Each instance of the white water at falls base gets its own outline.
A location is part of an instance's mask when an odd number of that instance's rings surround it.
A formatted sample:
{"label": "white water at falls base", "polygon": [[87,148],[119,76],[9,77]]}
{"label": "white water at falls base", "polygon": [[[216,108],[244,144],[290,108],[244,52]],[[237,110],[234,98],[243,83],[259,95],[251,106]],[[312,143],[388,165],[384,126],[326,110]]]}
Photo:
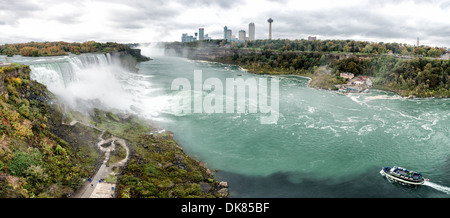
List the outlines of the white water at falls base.
{"label": "white water at falls base", "polygon": [[153,117],[158,115],[150,106],[153,106],[148,96],[154,90],[147,76],[131,72],[123,67],[109,54],[91,54],[44,59],[43,61],[30,64],[30,68],[32,69],[31,78],[46,85],[50,91],[56,95],[62,102],[72,108],[84,111],[92,108],[111,109],[118,110],[125,113],[132,113],[141,114],[147,117]]}

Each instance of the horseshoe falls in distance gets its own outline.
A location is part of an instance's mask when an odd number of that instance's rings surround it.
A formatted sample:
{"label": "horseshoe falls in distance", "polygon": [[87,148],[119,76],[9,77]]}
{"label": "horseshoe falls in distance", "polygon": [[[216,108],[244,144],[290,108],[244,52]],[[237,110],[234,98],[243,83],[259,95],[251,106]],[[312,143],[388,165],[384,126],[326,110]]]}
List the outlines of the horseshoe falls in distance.
{"label": "horseshoe falls in distance", "polygon": [[[236,78],[240,74],[242,79],[268,77],[248,73],[236,66],[148,54],[142,53],[155,59],[138,64],[139,73],[132,73],[119,67],[104,54],[106,61],[90,61],[77,57],[34,58],[26,61],[32,62],[32,77],[48,86],[50,90],[66,102],[76,105],[97,106],[133,113],[155,120],[161,126],[175,133],[175,138],[188,154],[207,163],[209,168],[218,170],[216,177],[229,183],[230,197],[442,197],[446,198],[450,196],[445,190],[450,184],[450,124],[450,101],[446,99],[405,99],[389,92],[374,90],[364,93],[344,96],[331,91],[307,88],[307,79],[294,76],[279,76],[279,119],[277,124],[265,125],[259,122],[260,114],[205,114],[177,114],[170,109],[177,104],[172,100],[184,95],[185,91],[171,91],[171,82],[177,78],[188,78],[193,85],[193,70],[203,70],[203,80],[211,77],[218,78],[225,82],[226,78]],[[387,182],[379,173],[382,166],[401,166],[421,173],[435,185],[417,187],[413,188]],[[59,71],[63,72],[60,77],[45,77]],[[70,70],[64,68],[62,63],[68,63]],[[208,92],[191,94],[205,96]],[[58,65],[57,71],[51,65]]]}

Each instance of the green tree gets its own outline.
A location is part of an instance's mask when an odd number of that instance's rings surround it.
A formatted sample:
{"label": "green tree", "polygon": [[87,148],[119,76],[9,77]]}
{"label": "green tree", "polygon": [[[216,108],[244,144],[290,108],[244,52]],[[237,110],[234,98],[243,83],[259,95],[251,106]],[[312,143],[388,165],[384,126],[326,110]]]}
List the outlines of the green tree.
{"label": "green tree", "polygon": [[33,165],[39,165],[40,163],[41,156],[39,152],[35,151],[30,154],[25,152],[16,151],[15,153],[14,151],[14,158],[10,161],[9,166],[9,171],[12,175],[21,176],[25,175],[25,172],[28,168],[29,167]]}
{"label": "green tree", "polygon": [[368,53],[368,54],[372,53],[373,47],[372,45],[368,44],[362,49],[363,54],[364,53]]}

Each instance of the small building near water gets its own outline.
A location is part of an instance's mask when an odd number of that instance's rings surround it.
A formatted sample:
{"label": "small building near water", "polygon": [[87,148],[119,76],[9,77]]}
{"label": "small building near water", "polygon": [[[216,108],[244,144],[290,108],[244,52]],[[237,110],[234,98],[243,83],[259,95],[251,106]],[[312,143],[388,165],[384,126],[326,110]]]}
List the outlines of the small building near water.
{"label": "small building near water", "polygon": [[352,73],[340,73],[340,77],[344,78],[345,79],[349,79],[350,80],[354,78],[354,74]]}

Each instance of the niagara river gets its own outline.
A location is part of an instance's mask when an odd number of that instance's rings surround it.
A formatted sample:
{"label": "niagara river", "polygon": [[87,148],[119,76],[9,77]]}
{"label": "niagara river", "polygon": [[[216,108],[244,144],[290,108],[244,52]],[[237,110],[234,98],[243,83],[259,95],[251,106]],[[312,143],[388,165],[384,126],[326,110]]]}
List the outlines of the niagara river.
{"label": "niagara river", "polygon": [[[237,66],[180,58],[150,55],[154,60],[138,63],[139,72],[131,72],[118,66],[109,54],[87,54],[39,58],[13,57],[11,61],[31,65],[31,78],[43,84],[68,106],[85,110],[96,107],[135,114],[155,122],[162,128],[172,131],[177,141],[190,156],[207,163],[208,168],[213,169],[216,177],[229,183],[230,197],[266,197],[289,198],[340,197],[394,197],[449,198],[450,174],[450,100],[430,98],[424,99],[407,99],[390,92],[373,90],[364,93],[341,95],[333,91],[308,88],[308,79],[295,76],[277,76],[279,83],[279,107],[277,123],[261,124],[261,113],[179,113],[174,109],[180,103],[176,100],[188,94],[195,105],[195,95],[206,96],[209,92],[172,90],[171,85],[176,78],[185,78],[194,83],[194,71],[201,70],[203,79],[216,78],[225,84],[226,78],[276,78],[271,76],[251,74]],[[401,166],[421,173],[430,180],[425,186],[411,187],[390,183],[378,173],[383,166]]]}

